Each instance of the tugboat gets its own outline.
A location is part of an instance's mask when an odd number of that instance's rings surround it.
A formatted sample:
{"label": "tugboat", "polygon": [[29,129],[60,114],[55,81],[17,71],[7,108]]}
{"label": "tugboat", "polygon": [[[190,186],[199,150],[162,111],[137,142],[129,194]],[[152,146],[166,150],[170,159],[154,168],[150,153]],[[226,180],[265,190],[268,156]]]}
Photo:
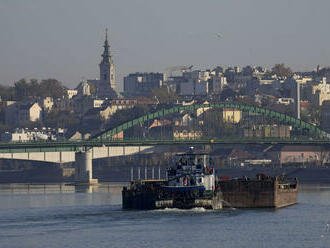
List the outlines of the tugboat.
{"label": "tugboat", "polygon": [[132,181],[129,188],[124,187],[122,193],[122,205],[123,209],[136,209],[145,210],[171,208],[186,209],[201,207],[207,209],[223,209],[222,193],[216,189],[217,179],[214,168],[210,166],[212,162],[208,154],[201,153],[196,154],[191,149],[189,153],[175,155],[175,164],[167,170],[167,180],[138,180]]}
{"label": "tugboat", "polygon": [[257,174],[255,178],[244,177],[231,179],[225,176],[218,178],[212,165],[212,161],[207,153],[194,153],[191,149],[188,153],[175,155],[175,164],[167,170],[167,179],[149,180],[138,180],[132,181],[129,188],[124,187],[122,191],[122,209],[129,209],[148,210],[169,208],[188,209],[200,207],[207,209],[211,209],[218,210],[226,207],[233,208],[279,208],[291,205],[296,204],[299,183],[297,178],[288,178],[284,176],[269,177],[263,174]]}

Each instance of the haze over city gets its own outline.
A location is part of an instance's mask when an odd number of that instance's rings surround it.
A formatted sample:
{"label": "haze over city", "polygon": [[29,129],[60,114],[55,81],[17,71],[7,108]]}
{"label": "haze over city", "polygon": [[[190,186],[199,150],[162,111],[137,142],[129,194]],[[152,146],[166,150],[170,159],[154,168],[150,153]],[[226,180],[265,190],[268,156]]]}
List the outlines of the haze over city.
{"label": "haze over city", "polygon": [[215,65],[260,65],[270,67],[276,63],[284,63],[296,71],[311,70],[318,64],[328,66],[330,58],[330,34],[328,29],[330,2],[325,0],[310,1],[306,0],[290,0],[268,1],[250,0],[216,1],[212,0],[200,1],[194,0],[168,1],[152,0],[130,1],[98,0],[94,1],[82,0],[59,0],[55,1],[45,0],[0,0],[0,45],[1,49],[0,66],[1,84],[10,85],[22,78],[55,78],[62,81],[67,87],[75,87],[82,78],[98,78],[98,65],[102,51],[105,28],[110,30],[109,38],[117,72],[117,85],[122,89],[122,78],[129,73],[139,71],[165,71],[167,67],[178,65],[193,65],[200,68],[211,67]]}
{"label": "haze over city", "polygon": [[0,247],[54,248],[167,247],[237,248],[242,247],[329,247],[330,240],[330,48],[329,16],[330,0],[52,0],[0,0]]}

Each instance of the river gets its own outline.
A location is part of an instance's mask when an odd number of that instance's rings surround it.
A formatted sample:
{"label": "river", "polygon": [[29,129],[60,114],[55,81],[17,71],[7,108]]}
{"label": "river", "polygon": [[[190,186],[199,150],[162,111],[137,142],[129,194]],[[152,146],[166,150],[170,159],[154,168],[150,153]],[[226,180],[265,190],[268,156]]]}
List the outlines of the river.
{"label": "river", "polygon": [[250,210],[233,209],[221,211],[214,211],[201,209],[185,210],[129,211],[121,211],[121,184],[103,184],[97,187],[83,188],[61,185],[29,185],[15,184],[7,185],[1,184],[0,189],[0,248],[31,247],[35,248],[70,247],[74,248],[91,247],[121,248],[150,247],[200,247],[204,248],[224,247],[228,248],[239,247],[255,247],[308,248],[330,248],[330,185],[301,185],[297,205],[275,210],[266,209]]}

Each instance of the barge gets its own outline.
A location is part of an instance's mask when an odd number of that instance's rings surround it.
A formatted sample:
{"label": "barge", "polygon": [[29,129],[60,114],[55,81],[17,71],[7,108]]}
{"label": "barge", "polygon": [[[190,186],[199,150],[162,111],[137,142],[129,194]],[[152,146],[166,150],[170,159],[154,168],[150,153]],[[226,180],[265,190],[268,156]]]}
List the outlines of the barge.
{"label": "barge", "polygon": [[222,177],[218,178],[212,165],[212,161],[208,155],[201,153],[197,154],[192,152],[176,155],[174,165],[167,170],[167,179],[137,180],[132,181],[129,187],[124,187],[122,191],[122,205],[123,209],[131,209],[146,210],[170,208],[188,209],[200,207],[217,210],[225,207],[244,208],[279,208],[295,204],[297,200],[298,186],[298,182],[297,178],[287,178],[283,176],[268,177],[262,174],[257,174],[255,178],[250,178],[246,177],[233,179]]}
{"label": "barge", "polygon": [[245,177],[237,179],[223,179],[218,181],[217,189],[221,191],[223,199],[228,206],[238,208],[279,208],[291,205],[296,204],[297,200],[298,187],[299,183],[297,178],[288,178],[284,176],[280,176],[270,177],[263,174],[257,174],[255,178],[251,178]]}

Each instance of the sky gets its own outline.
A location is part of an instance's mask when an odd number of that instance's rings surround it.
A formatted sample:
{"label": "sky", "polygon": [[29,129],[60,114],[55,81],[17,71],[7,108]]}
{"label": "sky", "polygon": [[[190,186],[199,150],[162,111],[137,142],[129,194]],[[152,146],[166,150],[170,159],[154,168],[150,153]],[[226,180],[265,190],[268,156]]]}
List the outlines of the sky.
{"label": "sky", "polygon": [[230,66],[260,65],[270,67],[277,63],[284,63],[296,71],[313,70],[319,64],[325,66],[330,65],[330,0],[324,0],[116,0],[0,0],[0,85],[10,85],[22,78],[34,78],[38,79],[55,78],[63,82],[67,87],[74,88],[83,79],[97,78],[106,28],[110,31],[109,38],[116,68],[117,83],[121,91],[123,77],[130,73],[139,72],[165,72],[169,66],[192,65],[197,69],[212,68],[217,65]]}

